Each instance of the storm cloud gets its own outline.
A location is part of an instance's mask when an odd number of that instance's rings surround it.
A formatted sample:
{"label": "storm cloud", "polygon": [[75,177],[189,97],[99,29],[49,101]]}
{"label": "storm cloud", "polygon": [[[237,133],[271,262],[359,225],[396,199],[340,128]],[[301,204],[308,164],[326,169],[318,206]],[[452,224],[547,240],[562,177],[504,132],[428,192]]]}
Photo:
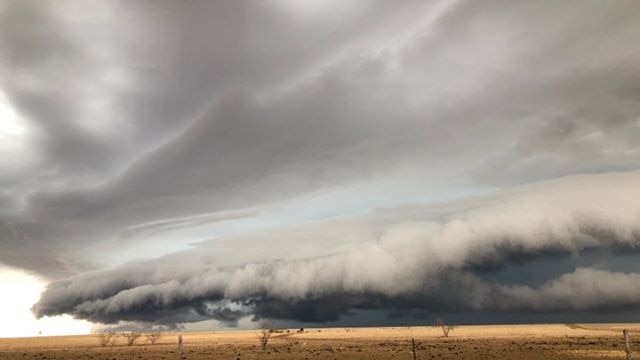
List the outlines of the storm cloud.
{"label": "storm cloud", "polygon": [[[272,233],[247,235],[255,245],[273,239],[262,250],[237,246],[243,239],[224,239],[197,244],[195,249],[147,261],[128,264],[111,270],[81,275],[51,284],[34,310],[39,316],[71,313],[78,317],[103,322],[122,320],[162,321],[167,312],[193,313],[195,317],[224,319],[228,314],[267,316],[304,321],[329,321],[352,308],[389,308],[394,307],[427,308],[435,311],[454,310],[596,310],[609,307],[638,306],[640,274],[608,271],[605,263],[595,264],[603,269],[579,268],[567,274],[547,273],[548,280],[537,286],[519,283],[488,283],[478,276],[476,267],[490,263],[497,269],[526,254],[525,262],[547,256],[549,252],[571,254],[575,257],[588,250],[621,247],[633,249],[640,245],[640,203],[626,200],[640,195],[640,172],[575,176],[514,189],[484,197],[439,205],[437,209],[452,208],[435,216],[432,209],[421,207],[382,210],[347,219],[331,220]],[[324,249],[283,254],[279,242],[291,248],[304,248],[306,242],[322,242]],[[322,315],[299,310],[305,306],[321,310]],[[226,248],[238,254],[217,253],[216,248]],[[243,252],[253,253],[254,259],[246,258]]]}
{"label": "storm cloud", "polygon": [[356,309],[544,312],[603,309],[637,309],[637,294],[623,290],[636,282],[639,208],[640,128],[640,50],[632,45],[640,36],[640,7],[636,1],[489,2],[457,1],[240,1],[58,1],[53,3],[0,0],[0,263],[36,274],[51,283],[33,311],[40,316],[68,313],[97,322],[137,321],[171,326],[214,318],[230,324],[248,316],[309,321],[334,321]]}

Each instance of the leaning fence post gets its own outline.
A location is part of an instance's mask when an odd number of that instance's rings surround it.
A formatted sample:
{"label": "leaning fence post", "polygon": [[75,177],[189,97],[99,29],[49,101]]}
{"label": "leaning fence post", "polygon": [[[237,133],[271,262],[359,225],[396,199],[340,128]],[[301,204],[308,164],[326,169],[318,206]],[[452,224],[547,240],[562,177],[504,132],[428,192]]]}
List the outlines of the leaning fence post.
{"label": "leaning fence post", "polygon": [[183,342],[182,335],[179,335],[178,338],[178,347],[177,352],[178,356],[178,360],[182,360],[184,359],[183,352]]}
{"label": "leaning fence post", "polygon": [[627,329],[623,330],[623,334],[625,346],[626,358],[627,360],[631,360],[631,349],[629,343],[629,333]]}

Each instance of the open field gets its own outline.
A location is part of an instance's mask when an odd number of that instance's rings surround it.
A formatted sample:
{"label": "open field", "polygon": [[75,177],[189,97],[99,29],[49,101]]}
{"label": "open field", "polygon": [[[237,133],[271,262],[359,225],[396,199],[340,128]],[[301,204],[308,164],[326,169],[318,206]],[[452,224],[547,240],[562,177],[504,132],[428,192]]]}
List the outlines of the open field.
{"label": "open field", "polygon": [[[256,331],[225,331],[201,333],[183,333],[185,358],[189,360],[218,359],[412,359],[410,343],[411,337],[417,340],[417,359],[624,359],[622,328],[632,329],[632,348],[640,349],[640,324],[582,325],[569,326],[559,324],[548,325],[460,326],[453,330],[449,338],[443,338],[440,330],[432,327],[360,328],[307,329],[300,334],[293,329],[288,333],[274,333],[266,350],[261,350]],[[125,338],[118,338],[114,346],[101,347],[94,335],[81,336],[0,339],[0,359],[15,360],[86,360],[120,360],[137,359],[142,360],[177,359],[177,333],[164,334],[156,345],[148,345],[145,338],[140,338],[135,346],[126,346]]]}

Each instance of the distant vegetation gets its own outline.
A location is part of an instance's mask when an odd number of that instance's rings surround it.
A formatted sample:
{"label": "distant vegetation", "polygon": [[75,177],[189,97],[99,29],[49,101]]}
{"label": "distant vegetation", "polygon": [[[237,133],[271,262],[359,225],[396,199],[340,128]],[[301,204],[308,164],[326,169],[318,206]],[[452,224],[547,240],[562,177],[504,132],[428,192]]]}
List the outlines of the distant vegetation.
{"label": "distant vegetation", "polygon": [[434,322],[433,326],[441,329],[442,332],[444,337],[449,337],[449,332],[456,328],[455,327],[454,325],[449,325],[445,323],[443,319],[439,318]]}
{"label": "distant vegetation", "polygon": [[114,346],[115,342],[115,338],[116,334],[113,332],[102,332],[97,335],[98,340],[101,346],[104,347],[108,345]]}
{"label": "distant vegetation", "polygon": [[[117,337],[123,337],[126,341],[127,346],[133,346],[139,338],[143,336],[143,334],[138,332],[130,332],[118,333],[111,331],[104,331],[106,332],[101,332],[96,335],[99,343],[102,347],[110,346],[114,346],[116,342]],[[150,345],[155,345],[162,336],[162,333],[158,331],[154,331],[144,334],[144,336]]]}
{"label": "distant vegetation", "polygon": [[145,335],[145,336],[150,344],[153,345],[155,345],[162,335],[160,332],[151,332]]}
{"label": "distant vegetation", "polygon": [[263,323],[259,332],[258,335],[259,342],[262,350],[266,350],[269,340],[273,332],[267,325]]}

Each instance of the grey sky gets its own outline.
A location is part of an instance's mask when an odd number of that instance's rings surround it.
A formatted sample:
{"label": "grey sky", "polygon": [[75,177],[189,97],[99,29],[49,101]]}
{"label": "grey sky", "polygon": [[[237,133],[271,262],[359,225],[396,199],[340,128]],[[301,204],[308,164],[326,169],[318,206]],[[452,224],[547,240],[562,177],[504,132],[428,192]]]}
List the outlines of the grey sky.
{"label": "grey sky", "polygon": [[[214,319],[231,322],[252,315],[295,320],[329,321],[354,309],[422,308],[430,311],[465,310],[548,312],[639,306],[639,293],[624,293],[604,304],[585,301],[566,308],[551,309],[563,298],[563,286],[581,297],[598,296],[597,290],[580,286],[586,276],[610,284],[612,293],[638,281],[635,271],[614,266],[617,248],[635,249],[638,240],[640,143],[640,49],[633,45],[640,36],[640,7],[636,2],[564,1],[519,2],[507,1],[291,1],[62,1],[0,1],[0,263],[33,272],[53,283],[35,309],[38,314],[68,313],[102,322],[155,320],[166,325]],[[611,254],[609,264],[583,263],[561,273],[544,273],[548,283],[486,284],[480,268],[524,263],[566,252],[577,258],[593,247]],[[441,305],[441,296],[454,293],[455,304]],[[323,306],[332,308],[316,318],[306,316]],[[302,278],[280,282],[282,274],[297,273]],[[391,271],[384,267],[401,262],[409,268]],[[510,276],[517,281],[522,269],[517,265]],[[352,284],[335,282],[350,273]],[[322,270],[328,261],[336,272]],[[541,286],[536,297],[525,295]]]}

